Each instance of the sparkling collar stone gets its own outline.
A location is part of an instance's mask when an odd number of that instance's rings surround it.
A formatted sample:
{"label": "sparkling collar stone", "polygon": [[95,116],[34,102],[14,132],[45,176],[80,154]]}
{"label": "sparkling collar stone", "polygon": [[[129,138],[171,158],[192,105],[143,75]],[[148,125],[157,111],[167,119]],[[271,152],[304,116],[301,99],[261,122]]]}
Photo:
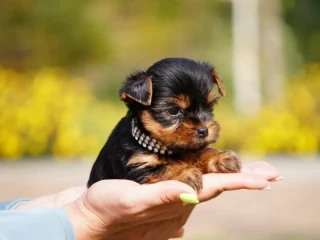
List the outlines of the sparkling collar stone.
{"label": "sparkling collar stone", "polygon": [[138,142],[141,146],[149,150],[149,151],[153,151],[155,153],[172,155],[170,154],[174,153],[170,150],[169,150],[164,146],[163,146],[161,142],[147,135],[142,131],[138,128],[136,119],[132,119],[131,126],[132,124],[132,135]]}

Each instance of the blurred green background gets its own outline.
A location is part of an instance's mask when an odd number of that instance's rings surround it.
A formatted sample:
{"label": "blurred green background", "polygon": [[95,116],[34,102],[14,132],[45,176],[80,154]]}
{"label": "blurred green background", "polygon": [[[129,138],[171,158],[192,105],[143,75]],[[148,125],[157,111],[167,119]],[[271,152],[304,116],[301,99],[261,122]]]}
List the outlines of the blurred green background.
{"label": "blurred green background", "polygon": [[118,98],[118,89],[125,76],[135,69],[145,69],[156,61],[166,57],[184,57],[207,61],[214,64],[222,76],[228,91],[228,98],[222,99],[216,115],[222,126],[221,138],[216,147],[233,149],[248,154],[291,154],[314,155],[319,153],[320,137],[319,113],[320,109],[320,2],[316,0],[251,1],[175,0],[148,1],[102,0],[83,1],[79,0],[57,1],[43,0],[1,1],[0,14],[0,112],[0,156],[5,159],[15,159],[25,156],[56,156],[64,158],[90,156],[96,156],[113,127],[125,113],[125,108]]}
{"label": "blurred green background", "polygon": [[214,147],[234,150],[241,154],[243,160],[262,160],[271,162],[283,175],[285,181],[272,184],[271,191],[240,191],[225,193],[214,200],[198,206],[187,225],[185,239],[256,239],[303,240],[320,239],[320,231],[317,211],[320,197],[319,153],[320,145],[320,0],[139,0],[135,1],[121,0],[22,0],[0,0],[0,201],[22,197],[37,197],[60,191],[68,187],[85,184],[92,164],[106,140],[110,132],[127,110],[118,97],[118,90],[127,75],[136,69],[146,69],[155,62],[166,57],[183,57],[212,62],[222,77],[228,93],[227,97],[221,100],[215,111],[215,115],[222,128],[219,141]]}

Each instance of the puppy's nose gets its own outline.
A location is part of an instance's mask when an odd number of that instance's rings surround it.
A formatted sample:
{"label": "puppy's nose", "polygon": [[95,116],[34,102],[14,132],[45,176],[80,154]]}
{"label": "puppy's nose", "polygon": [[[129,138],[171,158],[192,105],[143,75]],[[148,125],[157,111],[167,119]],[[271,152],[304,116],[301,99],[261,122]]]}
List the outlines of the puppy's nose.
{"label": "puppy's nose", "polygon": [[198,127],[197,129],[197,133],[199,137],[204,138],[208,136],[208,128],[206,127]]}

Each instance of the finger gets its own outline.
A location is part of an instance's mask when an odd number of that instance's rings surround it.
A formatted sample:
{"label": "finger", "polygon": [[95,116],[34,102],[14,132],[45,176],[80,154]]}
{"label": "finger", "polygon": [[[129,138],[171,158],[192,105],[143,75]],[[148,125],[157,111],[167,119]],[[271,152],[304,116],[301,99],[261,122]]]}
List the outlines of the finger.
{"label": "finger", "polygon": [[[141,216],[143,217],[137,218],[138,220],[133,224],[138,225],[146,222],[146,215],[147,217],[147,222],[158,222],[160,221],[181,218],[185,219],[185,221],[189,218],[195,207],[194,205],[184,206],[181,209],[181,206],[177,206],[176,204],[171,204],[172,208],[168,210],[163,207],[161,208],[159,207],[149,210],[147,214],[146,213]],[[183,226],[186,222],[184,222],[179,226]]]}
{"label": "finger", "polygon": [[121,225],[125,228],[142,224],[148,221],[159,221],[169,219],[187,213],[191,213],[195,205],[196,204],[187,204],[182,202],[180,198],[181,194],[192,194],[197,198],[196,192],[189,185],[176,181],[164,181],[162,182],[145,185],[140,185],[137,187],[133,187],[128,191],[122,195],[121,205],[121,209],[125,209],[125,214],[129,215],[131,220],[134,219],[134,223],[133,220]]}
{"label": "finger", "polygon": [[171,238],[179,238],[183,237],[185,229],[183,228],[179,229]]}
{"label": "finger", "polygon": [[114,239],[127,239],[128,233],[130,234],[131,239],[142,239],[141,235],[144,235],[143,239],[149,239],[156,240],[161,239],[166,240],[168,239],[182,237],[184,232],[183,226],[185,225],[187,221],[190,216],[192,211],[186,211],[185,213],[175,217],[168,219],[162,220],[160,219],[153,221],[150,220],[138,223],[137,222],[131,223],[125,227],[121,226],[121,230],[120,230],[114,235],[119,237]]}
{"label": "finger", "polygon": [[204,185],[202,190],[199,192],[198,197],[200,201],[207,201],[219,195],[224,191],[229,191],[234,190],[245,189],[260,190],[269,187],[269,183],[264,176],[245,173],[235,173],[233,174],[207,174],[203,175],[203,181]]}
{"label": "finger", "polygon": [[[184,225],[191,214],[194,208],[194,204],[193,206],[186,207],[186,206],[183,207],[175,205],[176,207],[175,207],[170,210],[164,209],[167,207],[165,206],[161,208],[160,207],[149,209],[143,212],[135,214],[134,216],[131,216],[131,221],[127,222],[122,221],[122,222],[118,224],[118,230],[122,229],[121,230],[121,231],[138,226],[148,224],[156,224],[159,222],[166,221],[173,222],[175,218],[182,219],[182,215],[185,222],[181,223],[180,227]],[[175,235],[170,235],[171,237]]]}
{"label": "finger", "polygon": [[179,229],[181,229],[186,223],[189,217],[188,213],[177,217],[173,219],[162,221],[145,234],[146,238],[146,239],[161,240],[166,240],[170,238],[176,234],[178,231],[179,235],[174,238],[180,237],[183,235],[183,231],[179,233]]}
{"label": "finger", "polygon": [[152,184],[143,185],[139,187],[138,192],[142,199],[143,198],[146,203],[148,208],[162,205],[167,204],[178,203],[182,203],[181,194],[193,196],[195,198],[197,198],[197,194],[195,190],[188,185],[178,181],[169,180],[171,181],[165,181]]}
{"label": "finger", "polygon": [[276,180],[280,180],[283,178],[282,177],[278,170],[269,164],[269,163],[261,161],[257,161],[259,162],[250,162],[244,163],[242,168],[241,171],[243,173],[256,174],[264,177],[268,180],[271,181]]}
{"label": "finger", "polygon": [[[194,205],[189,204],[186,206],[180,199],[180,194],[185,193],[192,194],[196,197],[195,191],[189,186],[183,183],[176,181],[166,181],[153,184],[142,185],[126,180],[105,180],[92,185],[87,194],[82,200],[94,203],[94,206],[88,205],[91,211],[101,218],[104,218],[104,212],[108,211],[109,217],[121,222],[124,228],[130,227],[132,223],[139,224],[143,223],[151,219],[167,219],[180,214]],[[123,221],[123,216],[126,216],[127,221]]]}

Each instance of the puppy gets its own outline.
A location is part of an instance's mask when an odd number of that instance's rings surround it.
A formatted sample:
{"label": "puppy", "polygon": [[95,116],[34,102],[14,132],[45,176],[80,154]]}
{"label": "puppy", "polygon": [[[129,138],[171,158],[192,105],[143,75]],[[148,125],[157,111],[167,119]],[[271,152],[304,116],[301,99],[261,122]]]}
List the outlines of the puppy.
{"label": "puppy", "polygon": [[[128,179],[140,183],[154,183],[166,180],[177,180],[189,185],[197,191],[202,188],[202,175],[206,173],[228,173],[240,171],[241,165],[239,158],[231,151],[223,151],[211,148],[208,146],[216,142],[219,136],[220,125],[214,120],[213,108],[220,96],[226,96],[226,92],[218,74],[210,64],[183,58],[167,58],[155,63],[146,71],[139,71],[128,77],[120,90],[120,97],[127,105],[128,111],[125,117],[120,120],[102,149],[92,169],[88,183],[88,187],[98,181],[105,179]],[[215,93],[214,88],[217,86],[219,94]]]}

